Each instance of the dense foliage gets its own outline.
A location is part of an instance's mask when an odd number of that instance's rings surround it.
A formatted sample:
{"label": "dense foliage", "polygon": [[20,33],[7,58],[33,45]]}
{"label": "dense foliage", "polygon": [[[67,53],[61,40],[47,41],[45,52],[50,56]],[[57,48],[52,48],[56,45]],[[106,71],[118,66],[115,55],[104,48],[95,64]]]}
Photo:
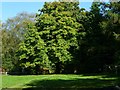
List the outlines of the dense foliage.
{"label": "dense foliage", "polygon": [[[62,1],[47,2],[46,1],[42,9],[40,9],[38,14],[36,14],[35,22],[34,24],[32,23],[28,25],[27,29],[28,29],[23,40],[18,47],[18,49],[15,55],[16,59],[17,58],[14,69],[20,72],[28,74],[39,74],[43,73],[44,69],[48,70],[52,73],[93,73],[104,72],[109,69],[116,73],[118,72],[120,61],[120,28],[120,2],[112,2],[106,3],[102,2],[93,2],[90,11],[86,11],[85,9],[81,8],[79,8],[79,3],[78,1],[70,2],[65,2],[64,0],[60,0]],[[24,37],[18,36],[20,37],[19,40]]]}
{"label": "dense foliage", "polygon": [[1,36],[2,46],[2,67],[8,71],[12,69],[17,62],[18,61],[18,57],[16,57],[16,49],[17,51],[19,47],[19,43],[23,40],[24,40],[24,35],[28,29],[28,24],[30,23],[34,23],[34,19],[35,15],[33,14],[29,14],[25,12],[21,12],[23,13],[20,13],[16,16],[12,18],[7,20],[6,22],[2,23],[1,34],[2,38]]}

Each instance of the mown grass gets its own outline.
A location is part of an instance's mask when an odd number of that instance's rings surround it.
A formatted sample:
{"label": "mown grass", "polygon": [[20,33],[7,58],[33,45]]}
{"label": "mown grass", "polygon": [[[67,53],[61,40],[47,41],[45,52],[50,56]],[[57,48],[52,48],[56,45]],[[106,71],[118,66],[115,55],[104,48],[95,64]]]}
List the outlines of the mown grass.
{"label": "mown grass", "polygon": [[33,75],[17,76],[3,75],[2,78],[2,88],[100,88],[110,86],[114,86],[116,83],[117,77],[108,77],[105,75],[88,76],[80,75]]}

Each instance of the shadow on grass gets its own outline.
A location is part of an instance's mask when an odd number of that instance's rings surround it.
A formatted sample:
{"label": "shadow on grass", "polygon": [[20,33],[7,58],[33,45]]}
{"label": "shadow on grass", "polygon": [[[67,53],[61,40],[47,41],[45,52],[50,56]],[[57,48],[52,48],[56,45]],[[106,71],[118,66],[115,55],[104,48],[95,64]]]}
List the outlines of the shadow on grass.
{"label": "shadow on grass", "polygon": [[[120,83],[120,77],[117,77],[116,81],[115,79],[103,79],[106,78],[111,78],[111,76],[107,75],[102,79],[98,78],[79,78],[63,79],[57,79],[53,78],[55,79],[50,78],[46,79],[47,78],[39,80],[34,80],[30,82],[23,86],[26,88],[17,89],[13,88],[15,89],[1,89],[4,90],[120,90],[119,86],[117,89],[116,85],[120,84],[119,81]],[[115,77],[114,75],[113,77]]]}
{"label": "shadow on grass", "polygon": [[102,78],[116,78],[116,80],[115,84],[119,86],[120,86],[120,75],[110,74],[111,75],[106,75]]}
{"label": "shadow on grass", "polygon": [[114,85],[115,81],[113,80],[108,80],[92,79],[79,79],[67,80],[60,79],[56,80],[36,80],[29,83],[24,86],[28,87],[30,88],[26,88],[22,90],[31,90],[29,89],[33,90],[37,90],[35,89],[42,90],[118,90],[114,88]]}

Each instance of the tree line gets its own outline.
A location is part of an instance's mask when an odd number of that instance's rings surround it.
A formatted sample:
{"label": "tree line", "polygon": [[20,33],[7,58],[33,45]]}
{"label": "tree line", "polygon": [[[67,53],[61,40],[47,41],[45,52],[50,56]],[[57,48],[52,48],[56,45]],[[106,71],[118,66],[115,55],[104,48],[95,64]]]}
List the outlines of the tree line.
{"label": "tree line", "polygon": [[104,72],[106,65],[111,66],[110,65],[119,67],[120,61],[120,1],[116,2],[112,2],[112,1],[107,3],[103,2],[93,2],[89,11],[79,7],[79,2],[76,0],[72,2],[65,2],[65,0],[58,0],[60,1],[49,2],[45,2],[43,8],[37,11],[40,12],[35,15],[22,15],[26,18],[20,18],[21,16],[13,19],[8,19],[8,20],[3,27],[2,33],[3,37],[2,39],[3,47],[2,57],[3,59],[3,67],[10,70],[12,72],[18,71],[24,74],[42,74],[44,69],[48,69],[52,73],[100,73]]}

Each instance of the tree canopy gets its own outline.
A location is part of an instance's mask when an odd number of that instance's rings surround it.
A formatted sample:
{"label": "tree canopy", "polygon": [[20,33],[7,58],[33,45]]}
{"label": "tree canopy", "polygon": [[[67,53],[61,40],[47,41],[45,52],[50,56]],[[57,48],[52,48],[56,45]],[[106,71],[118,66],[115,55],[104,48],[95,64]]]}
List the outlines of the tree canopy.
{"label": "tree canopy", "polygon": [[[112,66],[120,64],[120,34],[119,30],[120,26],[120,2],[111,2],[107,3],[103,2],[94,2],[92,3],[90,11],[86,11],[84,8],[80,8],[79,6],[79,2],[76,0],[71,1],[73,2],[69,2],[66,0],[58,0],[60,1],[49,2],[45,2],[43,8],[39,9],[39,13],[36,14],[35,21],[33,24],[31,19],[28,19],[27,26],[22,23],[27,20],[23,17],[23,22],[20,24],[14,24],[19,22],[14,22],[10,20],[10,24],[6,25],[7,26],[4,31],[3,29],[3,34],[5,38],[3,38],[4,48],[8,43],[5,42],[7,39],[6,36],[11,35],[8,30],[10,29],[14,32],[14,31],[19,30],[17,33],[12,33],[11,41],[10,45],[13,45],[12,47],[16,47],[14,46],[17,45],[17,49],[14,49],[14,53],[11,52],[10,56],[14,56],[17,58],[14,69],[23,73],[30,74],[41,74],[43,69],[46,68],[46,69],[51,71],[51,73],[93,73],[104,72],[107,65],[112,65]],[[11,51],[6,48],[5,51]],[[13,42],[15,41],[12,41],[16,40],[14,45]],[[24,32],[24,36],[22,35]],[[20,26],[22,25],[23,27]]]}

